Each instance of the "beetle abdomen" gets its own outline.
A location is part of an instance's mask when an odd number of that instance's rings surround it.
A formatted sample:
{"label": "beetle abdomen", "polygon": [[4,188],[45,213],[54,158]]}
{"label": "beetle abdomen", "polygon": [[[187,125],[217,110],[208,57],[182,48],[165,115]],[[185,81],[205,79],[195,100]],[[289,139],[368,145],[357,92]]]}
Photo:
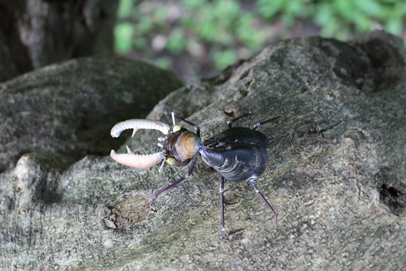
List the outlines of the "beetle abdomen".
{"label": "beetle abdomen", "polygon": [[200,149],[200,153],[204,161],[228,180],[233,181],[244,181],[250,178],[260,176],[265,170],[267,162],[267,154],[266,149],[268,141],[265,135],[257,131],[253,131],[246,128],[231,128],[207,140],[202,144],[205,146]]}

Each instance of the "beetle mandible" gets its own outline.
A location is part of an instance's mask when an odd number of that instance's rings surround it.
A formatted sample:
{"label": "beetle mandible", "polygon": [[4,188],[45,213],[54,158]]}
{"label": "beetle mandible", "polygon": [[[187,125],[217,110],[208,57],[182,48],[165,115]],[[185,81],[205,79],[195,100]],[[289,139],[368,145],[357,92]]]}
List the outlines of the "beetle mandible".
{"label": "beetle mandible", "polygon": [[[153,129],[160,130],[166,137],[157,139],[163,142],[163,144],[157,144],[163,148],[163,151],[148,155],[138,155],[133,153],[127,145],[128,153],[122,154],[118,154],[112,149],[110,156],[119,163],[136,168],[148,168],[156,165],[163,160],[173,166],[179,167],[184,166],[190,163],[189,169],[185,176],[160,191],[151,197],[154,198],[165,191],[175,186],[189,177],[200,154],[204,162],[220,174],[220,192],[221,208],[222,230],[221,239],[224,232],[229,236],[225,229],[224,222],[224,179],[235,182],[248,181],[252,184],[255,191],[273,213],[277,219],[278,215],[271,206],[256,186],[255,180],[265,171],[267,163],[267,154],[266,150],[268,143],[268,139],[263,133],[256,131],[259,126],[276,120],[283,116],[276,117],[255,124],[252,129],[239,127],[231,127],[234,122],[255,113],[249,112],[228,122],[228,129],[206,140],[202,143],[200,136],[200,126],[176,116],[172,111],[173,130],[166,124],[161,122],[149,120],[132,119],[117,123],[111,130],[111,137],[118,137],[122,131],[129,129],[133,129],[133,137],[138,129]],[[175,118],[195,128],[196,132],[192,132],[175,124]],[[162,114],[170,115],[167,111]],[[160,170],[161,170],[164,163],[162,163]]]}

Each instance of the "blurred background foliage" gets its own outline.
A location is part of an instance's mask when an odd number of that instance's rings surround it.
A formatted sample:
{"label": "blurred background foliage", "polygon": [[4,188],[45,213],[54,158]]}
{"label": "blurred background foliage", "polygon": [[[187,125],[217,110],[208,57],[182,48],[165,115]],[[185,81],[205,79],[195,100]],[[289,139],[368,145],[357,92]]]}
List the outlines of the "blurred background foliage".
{"label": "blurred background foliage", "polygon": [[278,0],[179,0],[175,1],[155,0],[120,0],[118,12],[118,20],[115,30],[115,45],[117,53],[133,58],[151,62],[165,69],[172,69],[184,82],[196,77],[210,77],[237,61],[251,56],[268,44],[276,40],[302,36],[319,35],[343,40],[347,40],[373,30],[380,29],[405,38],[405,28],[406,0],[400,0]]}

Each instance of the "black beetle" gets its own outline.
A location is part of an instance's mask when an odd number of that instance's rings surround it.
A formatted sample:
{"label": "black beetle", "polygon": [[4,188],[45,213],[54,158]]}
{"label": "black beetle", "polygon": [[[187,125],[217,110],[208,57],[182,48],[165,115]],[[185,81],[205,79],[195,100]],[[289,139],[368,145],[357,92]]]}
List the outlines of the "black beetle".
{"label": "black beetle", "polygon": [[[172,132],[168,125],[157,121],[133,119],[118,123],[112,128],[111,133],[112,137],[118,137],[123,130],[129,129],[133,129],[133,137],[137,129],[155,129],[159,130],[167,136],[158,139],[164,143],[159,145],[164,149],[160,152],[149,155],[139,155],[133,154],[127,145],[128,154],[117,154],[113,149],[110,155],[116,161],[125,165],[137,168],[146,168],[154,166],[163,160],[174,166],[184,166],[191,162],[189,169],[186,175],[157,193],[152,198],[173,187],[181,182],[190,176],[199,154],[206,163],[220,174],[220,186],[222,231],[221,238],[223,238],[223,232],[227,233],[224,226],[224,206],[223,201],[224,183],[224,179],[236,182],[246,181],[250,181],[256,192],[274,214],[277,220],[278,215],[273,209],[256,186],[255,181],[266,169],[267,161],[267,154],[266,150],[268,143],[267,136],[255,130],[261,125],[278,119],[283,116],[277,117],[258,123],[251,129],[239,127],[232,128],[232,123],[253,113],[249,112],[228,122],[228,129],[208,139],[202,143],[200,139],[200,128],[195,124],[176,116],[172,112],[172,117],[174,126]],[[192,126],[196,129],[195,133],[175,125],[175,118]],[[163,113],[169,115],[169,113],[165,112]]]}

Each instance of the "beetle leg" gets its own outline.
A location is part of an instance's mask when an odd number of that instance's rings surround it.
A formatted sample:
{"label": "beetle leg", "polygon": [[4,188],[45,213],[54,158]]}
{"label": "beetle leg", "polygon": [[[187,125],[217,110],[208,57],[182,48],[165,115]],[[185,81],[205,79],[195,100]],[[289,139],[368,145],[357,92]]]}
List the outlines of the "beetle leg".
{"label": "beetle leg", "polygon": [[260,122],[254,125],[255,126],[251,129],[255,131],[259,126],[265,124],[276,120],[282,117],[284,115],[279,115],[281,116],[275,117],[274,118],[261,122]]}
{"label": "beetle leg", "polygon": [[190,176],[193,170],[195,164],[197,160],[198,156],[195,156],[192,160],[188,171],[186,175],[177,181],[168,186],[162,190],[155,194],[151,197],[152,199],[156,197],[160,194],[169,189],[175,186],[186,179]]}
{"label": "beetle leg", "polygon": [[171,114],[166,111],[162,113],[166,115],[171,115],[175,118],[190,125],[191,126],[195,127],[196,131],[196,133],[200,139],[200,127],[196,124],[179,117],[173,114],[173,111],[172,114]]}
{"label": "beetle leg", "polygon": [[254,188],[255,190],[255,191],[265,203],[269,209],[273,212],[276,218],[276,222],[277,220],[278,215],[279,215],[281,214],[277,214],[265,198],[259,190],[255,183],[254,178],[252,178],[250,179],[249,180]]}
{"label": "beetle leg", "polygon": [[224,199],[223,195],[224,189],[224,177],[220,175],[220,190],[221,208],[221,212],[222,226],[222,230],[221,239],[223,239],[223,233],[226,233],[226,235],[230,238],[229,234],[228,234],[225,229],[224,216]]}
{"label": "beetle leg", "polygon": [[250,110],[249,112],[243,115],[231,120],[227,122],[229,128],[232,128],[232,123],[234,123],[234,122],[243,118],[250,115],[256,115],[256,114],[251,112]]}

